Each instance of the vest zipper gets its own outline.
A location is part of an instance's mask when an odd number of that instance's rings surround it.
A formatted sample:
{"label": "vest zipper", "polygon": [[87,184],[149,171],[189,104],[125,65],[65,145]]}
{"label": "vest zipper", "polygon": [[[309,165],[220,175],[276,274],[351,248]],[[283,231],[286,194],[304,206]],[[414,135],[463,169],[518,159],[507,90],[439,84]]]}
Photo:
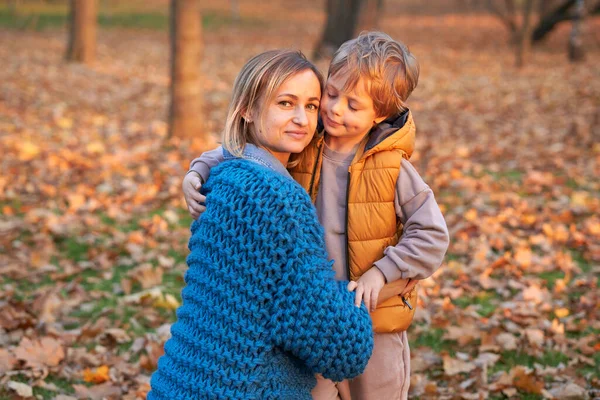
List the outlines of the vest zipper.
{"label": "vest zipper", "polygon": [[323,144],[322,144],[318,146],[317,151],[317,157],[314,164],[308,193],[312,201],[312,197],[314,188],[314,184],[317,168],[319,164],[319,160],[321,156],[321,148]]}
{"label": "vest zipper", "polygon": [[349,221],[349,190],[351,178],[351,166],[348,169],[348,177],[346,191],[346,202],[345,200],[346,208],[346,218],[345,222],[346,240],[346,268],[347,272],[348,280],[352,280],[351,277],[350,272],[349,249],[349,233],[348,229]]}

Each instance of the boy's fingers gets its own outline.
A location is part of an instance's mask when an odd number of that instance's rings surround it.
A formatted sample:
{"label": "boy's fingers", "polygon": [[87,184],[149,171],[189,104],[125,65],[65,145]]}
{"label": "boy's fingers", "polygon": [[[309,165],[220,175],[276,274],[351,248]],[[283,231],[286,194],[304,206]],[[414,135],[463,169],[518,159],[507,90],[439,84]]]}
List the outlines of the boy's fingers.
{"label": "boy's fingers", "polygon": [[364,294],[364,301],[365,305],[369,311],[370,313],[371,311],[371,290],[366,290]]}
{"label": "boy's fingers", "polygon": [[401,294],[403,296],[411,292],[418,282],[417,280],[410,280],[404,289]]}
{"label": "boy's fingers", "polygon": [[360,307],[363,296],[364,291],[364,287],[362,285],[358,285],[356,290],[355,293],[355,305],[356,307]]}
{"label": "boy's fingers", "polygon": [[189,196],[193,202],[200,203],[204,203],[206,199],[206,197],[198,192],[192,191],[194,192],[189,193]]}
{"label": "boy's fingers", "polygon": [[354,291],[357,287],[358,286],[356,282],[354,281],[350,281],[347,286],[347,290],[350,292]]}
{"label": "boy's fingers", "polygon": [[189,205],[189,209],[190,208],[196,212],[201,213],[205,210],[205,206],[196,202],[192,201]]}
{"label": "boy's fingers", "polygon": [[378,293],[372,293],[371,298],[370,311],[373,312],[374,312],[377,307],[378,297]]}

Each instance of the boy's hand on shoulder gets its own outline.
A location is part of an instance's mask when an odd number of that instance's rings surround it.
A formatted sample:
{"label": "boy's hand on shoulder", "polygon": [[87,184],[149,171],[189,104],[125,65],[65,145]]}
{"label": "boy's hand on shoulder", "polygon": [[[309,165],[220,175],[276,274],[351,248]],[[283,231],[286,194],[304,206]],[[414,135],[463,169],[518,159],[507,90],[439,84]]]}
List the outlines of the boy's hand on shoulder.
{"label": "boy's hand on shoulder", "polygon": [[187,206],[188,210],[193,218],[196,219],[206,210],[204,204],[206,197],[199,192],[202,185],[199,174],[195,172],[191,172],[185,175],[182,185],[182,188]]}
{"label": "boy's hand on shoulder", "polygon": [[362,299],[370,313],[376,310],[379,294],[386,282],[383,273],[376,267],[374,266],[366,272],[356,281],[355,290],[355,305],[359,307]]}

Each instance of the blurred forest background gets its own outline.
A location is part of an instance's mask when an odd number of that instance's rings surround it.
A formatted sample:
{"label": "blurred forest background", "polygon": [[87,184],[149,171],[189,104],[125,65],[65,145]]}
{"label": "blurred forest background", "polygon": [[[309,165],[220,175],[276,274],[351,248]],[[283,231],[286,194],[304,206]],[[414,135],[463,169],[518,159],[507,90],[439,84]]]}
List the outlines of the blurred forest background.
{"label": "blurred forest background", "polygon": [[412,352],[411,398],[431,399],[600,398],[600,113],[600,1],[356,0],[221,1],[167,0],[10,0],[0,2],[0,399],[144,398],[180,301],[190,221],[179,186],[190,160],[219,140],[233,81],[240,68],[252,56],[269,48],[300,48],[326,72],[332,49],[363,28],[378,28],[406,43],[421,62],[421,79],[409,102],[417,123],[417,150],[411,160],[434,191],[450,228],[452,243],[441,269],[421,285],[416,320],[409,330]]}

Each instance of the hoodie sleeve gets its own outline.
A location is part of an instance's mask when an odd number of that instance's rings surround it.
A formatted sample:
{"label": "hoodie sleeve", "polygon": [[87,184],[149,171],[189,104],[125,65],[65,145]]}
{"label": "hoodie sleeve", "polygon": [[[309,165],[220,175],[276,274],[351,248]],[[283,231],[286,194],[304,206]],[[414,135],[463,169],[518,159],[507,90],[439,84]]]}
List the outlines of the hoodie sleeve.
{"label": "hoodie sleeve", "polygon": [[220,146],[213,150],[207,151],[201,154],[201,156],[193,160],[190,164],[190,168],[188,173],[192,171],[197,172],[200,176],[203,183],[207,181],[210,174],[210,170],[221,163],[224,160],[222,147]]}
{"label": "hoodie sleeve", "polygon": [[281,243],[286,243],[286,251],[281,254],[287,254],[283,273],[277,283],[273,303],[272,324],[276,344],[300,359],[313,371],[335,381],[339,381],[359,375],[365,368],[372,352],[373,343],[372,324],[364,304],[359,307],[354,306],[354,294],[347,290],[348,281],[335,281],[332,263],[328,261],[322,231],[309,198],[302,192],[303,197],[286,194],[280,218],[282,228],[279,233]]}
{"label": "hoodie sleeve", "polygon": [[423,180],[409,161],[403,159],[396,187],[395,202],[396,213],[404,226],[403,233],[398,243],[385,249],[383,258],[374,263],[386,277],[387,282],[392,282],[399,279],[424,279],[432,275],[440,266],[449,244],[449,233],[443,216],[432,191]]}

